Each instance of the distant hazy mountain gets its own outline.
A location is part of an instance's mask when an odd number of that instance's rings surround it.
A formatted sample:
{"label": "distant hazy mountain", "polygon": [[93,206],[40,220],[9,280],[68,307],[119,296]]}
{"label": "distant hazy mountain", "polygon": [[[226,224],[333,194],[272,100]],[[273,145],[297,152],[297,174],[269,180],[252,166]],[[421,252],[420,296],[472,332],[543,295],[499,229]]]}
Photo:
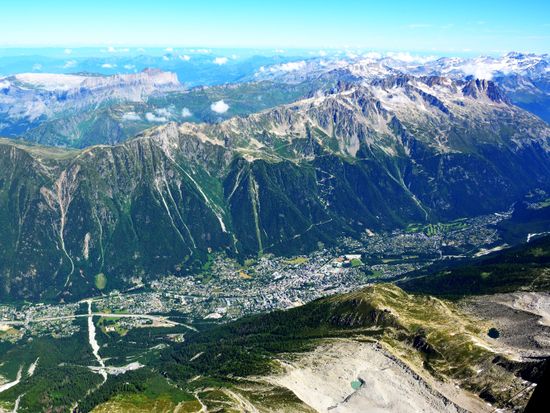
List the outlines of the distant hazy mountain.
{"label": "distant hazy mountain", "polygon": [[99,76],[27,73],[19,74],[2,79],[0,85],[2,90],[1,101],[3,111],[13,118],[24,118],[32,121],[43,116],[49,117],[61,111],[69,109],[75,112],[90,105],[95,105],[113,100],[142,101],[148,96],[156,92],[181,89],[182,87],[175,74],[158,70],[149,69],[137,74],[119,74],[111,76]]}
{"label": "distant hazy mountain", "polygon": [[[178,72],[163,72],[148,69],[136,74],[101,75],[26,73],[0,78],[0,135],[20,138],[43,144],[81,148],[95,144],[112,144],[121,142],[152,126],[170,121],[215,123],[236,115],[246,115],[312,95],[317,91],[324,93],[331,90],[339,82],[371,81],[406,75],[418,77],[437,76],[466,81],[476,79],[493,81],[510,101],[546,120],[550,121],[550,99],[549,58],[545,55],[511,53],[499,58],[481,57],[471,59],[457,58],[417,58],[404,54],[380,55],[371,53],[363,56],[334,56],[296,60],[287,60],[263,58],[266,65],[252,65],[233,78],[240,80],[237,84],[189,89],[178,82],[177,75],[183,84],[189,84],[187,74]],[[226,72],[231,72],[235,61],[223,59]],[[217,102],[222,102],[223,111],[212,109]],[[219,66],[210,61],[204,61],[205,66]],[[202,54],[192,59],[204,59]],[[161,67],[168,67],[164,59]],[[152,65],[159,64],[154,60],[150,60]],[[114,73],[121,68],[110,69]]]}
{"label": "distant hazy mountain", "polygon": [[127,285],[134,279],[168,273],[184,273],[201,264],[208,248],[243,256],[265,252],[294,253],[315,248],[319,241],[333,242],[341,235],[357,236],[366,229],[392,228],[412,222],[468,216],[502,209],[535,188],[550,190],[550,127],[540,119],[515,106],[493,82],[399,75],[367,80],[353,76],[339,81],[329,89],[298,101],[244,117],[236,117],[217,124],[171,123],[151,129],[121,145],[92,147],[79,151],[30,146],[5,140],[0,145],[0,220],[1,224],[0,251],[1,296],[24,298],[53,297],[65,290],[72,298],[95,291],[93,280],[97,273],[107,273],[112,288]]}
{"label": "distant hazy mountain", "polygon": [[151,48],[101,47],[103,48],[76,48],[72,49],[56,48],[17,49],[17,48],[0,49],[0,78],[21,73],[49,73],[60,74],[93,73],[108,77],[117,74],[134,74],[149,68],[157,68],[163,71],[175,73],[183,84],[189,87],[202,86],[210,86],[235,82],[258,71],[261,67],[303,59],[304,56],[311,57],[310,51],[304,50],[285,51],[281,50],[230,48]]}
{"label": "distant hazy mountain", "polygon": [[90,108],[96,110],[100,106],[125,101],[142,102],[150,95],[161,92],[182,89],[181,85],[174,74],[155,70],[146,70],[137,74],[102,76],[51,74],[24,73],[0,79],[0,129],[4,135],[15,135],[22,134],[32,125],[38,125],[45,120],[63,116],[71,121],[82,112]]}
{"label": "distant hazy mountain", "polygon": [[550,56],[512,52],[500,57],[453,58],[415,57],[408,54],[398,54],[382,55],[378,53],[369,53],[365,55],[350,57],[343,56],[312,59],[276,65],[260,69],[254,76],[258,79],[277,79],[278,81],[297,82],[324,76],[351,76],[367,79],[379,78],[400,73],[418,76],[441,76],[466,80],[475,79],[492,80],[505,92],[512,102],[549,122],[550,116]]}
{"label": "distant hazy mountain", "polygon": [[550,55],[544,55],[526,54],[511,52],[499,58],[483,57],[472,59],[440,59],[425,67],[433,73],[440,73],[447,76],[488,79],[494,80],[510,98],[512,102],[550,122]]}
{"label": "distant hazy mountain", "polygon": [[12,137],[43,144],[81,148],[96,144],[117,144],[148,128],[171,121],[184,122],[218,122],[236,115],[244,115],[302,98],[313,93],[318,86],[316,82],[307,82],[297,85],[285,83],[277,84],[264,81],[188,89],[178,82],[176,74],[157,70],[146,70],[140,73],[106,76],[51,74],[22,74],[0,79],[0,136]]}

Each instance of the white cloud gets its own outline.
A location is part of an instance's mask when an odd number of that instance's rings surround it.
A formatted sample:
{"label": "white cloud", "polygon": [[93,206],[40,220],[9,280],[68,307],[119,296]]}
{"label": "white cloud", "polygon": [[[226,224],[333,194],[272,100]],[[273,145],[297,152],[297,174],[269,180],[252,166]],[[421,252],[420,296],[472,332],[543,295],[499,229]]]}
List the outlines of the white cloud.
{"label": "white cloud", "polygon": [[399,60],[406,63],[416,63],[423,64],[437,59],[437,56],[418,56],[412,55],[407,52],[387,52],[387,56],[392,58],[396,60]]}
{"label": "white cloud", "polygon": [[327,55],[327,52],[323,50],[320,50],[318,53],[319,56],[324,57]]}
{"label": "white cloud", "polygon": [[140,121],[141,119],[141,117],[137,114],[134,112],[130,112],[123,114],[122,119],[122,120],[127,121]]}
{"label": "white cloud", "polygon": [[168,109],[164,108],[159,108],[154,110],[156,114],[165,118],[167,118],[171,117],[171,113]]}
{"label": "white cloud", "polygon": [[68,60],[70,61],[66,61],[63,67],[64,68],[72,68],[76,66],[77,65],[77,61],[75,60]]}
{"label": "white cloud", "polygon": [[277,69],[288,72],[304,69],[306,66],[306,61],[299,61],[297,62],[290,62],[282,64]]}
{"label": "white cloud", "polygon": [[184,61],[188,61],[192,58],[190,56],[186,55],[180,55],[179,58]]}
{"label": "white cloud", "polygon": [[225,100],[221,100],[211,104],[210,109],[211,107],[211,110],[217,113],[222,114],[228,111],[229,107],[230,106],[223,101]]}
{"label": "white cloud", "polygon": [[213,61],[213,63],[219,65],[223,65],[227,63],[228,62],[228,58],[226,57],[216,57]]}
{"label": "white cloud", "polygon": [[188,49],[190,53],[205,54],[210,54],[211,52],[211,50],[209,49],[204,48],[200,49]]}
{"label": "white cloud", "polygon": [[112,69],[118,67],[116,66],[118,65],[109,63],[105,63],[100,66],[103,68],[108,69]]}
{"label": "white cloud", "polygon": [[174,49],[170,47],[164,49],[166,50],[164,51],[169,52],[173,52]]}
{"label": "white cloud", "polygon": [[101,50],[102,52],[115,53],[119,53],[128,52],[131,50],[128,48],[120,48],[118,49],[112,46],[110,46],[105,50]]}
{"label": "white cloud", "polygon": [[68,48],[67,47],[64,51],[65,54],[70,55],[72,53],[72,49]]}
{"label": "white cloud", "polygon": [[124,69],[128,70],[132,70],[135,69],[135,65],[131,64],[126,64],[125,66],[124,64]]}
{"label": "white cloud", "polygon": [[375,52],[371,51],[364,54],[363,56],[368,59],[372,59],[376,60],[381,58],[382,57],[381,53],[377,52]]}
{"label": "white cloud", "polygon": [[166,117],[158,116],[150,112],[149,112],[145,114],[145,117],[148,122],[167,122],[168,120]]}
{"label": "white cloud", "polygon": [[38,71],[42,70],[43,66],[41,65],[43,64],[37,63],[33,65],[32,68],[33,71]]}
{"label": "white cloud", "polygon": [[495,70],[491,65],[487,65],[482,63],[470,63],[462,66],[462,71],[467,75],[471,75],[478,79],[482,79],[491,80],[493,77]]}
{"label": "white cloud", "polygon": [[191,117],[192,116],[192,112],[187,108],[185,106],[181,111],[181,116],[185,118],[187,117]]}
{"label": "white cloud", "polygon": [[167,56],[165,55],[162,57],[163,61],[168,61],[171,59]]}
{"label": "white cloud", "polygon": [[275,49],[274,52],[278,54],[286,53],[285,52],[285,50],[281,49]]}

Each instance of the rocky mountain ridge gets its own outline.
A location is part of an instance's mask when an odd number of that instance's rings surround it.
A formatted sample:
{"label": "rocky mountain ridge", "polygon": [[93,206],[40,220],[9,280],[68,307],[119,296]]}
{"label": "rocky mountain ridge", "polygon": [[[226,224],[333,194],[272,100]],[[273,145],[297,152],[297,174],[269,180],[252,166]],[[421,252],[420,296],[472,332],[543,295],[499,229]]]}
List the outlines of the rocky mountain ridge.
{"label": "rocky mountain ridge", "polygon": [[550,114],[548,110],[550,99],[550,56],[546,54],[540,55],[529,53],[511,52],[498,57],[484,56],[470,58],[423,56],[414,56],[407,53],[391,53],[383,54],[372,52],[367,54],[317,58],[305,60],[300,64],[295,63],[291,66],[285,65],[274,65],[256,73],[255,79],[272,79],[294,83],[325,77],[351,77],[368,80],[378,79],[403,74],[420,77],[427,76],[440,76],[460,80],[480,79],[486,81],[490,80],[497,84],[513,103],[535,114],[550,123]]}
{"label": "rocky mountain ridge", "polygon": [[264,253],[293,254],[317,248],[318,242],[333,243],[343,235],[358,236],[367,229],[389,229],[415,222],[452,219],[505,209],[524,194],[535,189],[550,190],[550,129],[542,120],[510,104],[490,82],[453,80],[437,77],[394,76],[383,80],[339,82],[335,87],[299,101],[245,117],[236,117],[218,124],[168,124],[147,130],[136,138],[115,146],[95,146],[79,151],[43,147],[4,140],[0,142],[0,200],[2,297],[71,299],[95,292],[94,277],[106,273],[111,288],[123,288],[135,281],[169,273],[184,274],[201,266],[208,251],[221,251],[243,257]]}

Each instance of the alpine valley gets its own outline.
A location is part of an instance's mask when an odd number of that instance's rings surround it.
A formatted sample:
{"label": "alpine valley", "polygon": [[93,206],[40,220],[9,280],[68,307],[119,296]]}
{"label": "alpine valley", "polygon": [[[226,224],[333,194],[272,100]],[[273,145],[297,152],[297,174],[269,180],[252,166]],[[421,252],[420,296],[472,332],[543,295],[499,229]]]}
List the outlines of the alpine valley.
{"label": "alpine valley", "polygon": [[550,352],[550,112],[550,56],[512,53],[497,57],[455,58],[414,57],[408,54],[333,54],[320,56],[250,57],[227,64],[215,77],[183,79],[189,59],[168,55],[152,69],[136,70],[144,56],[124,62],[128,70],[117,73],[78,71],[71,73],[10,73],[0,79],[0,211],[0,412],[223,412],[328,412],[396,411],[455,412],[523,411],[544,372]]}

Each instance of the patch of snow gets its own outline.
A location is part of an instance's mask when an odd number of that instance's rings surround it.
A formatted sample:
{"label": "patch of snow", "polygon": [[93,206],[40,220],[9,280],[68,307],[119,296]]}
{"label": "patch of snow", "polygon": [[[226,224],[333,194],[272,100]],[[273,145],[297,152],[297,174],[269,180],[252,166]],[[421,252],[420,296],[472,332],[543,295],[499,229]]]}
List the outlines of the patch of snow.
{"label": "patch of snow", "polygon": [[78,88],[87,77],[83,76],[62,74],[34,73],[23,73],[15,75],[16,80],[25,83],[51,91],[66,91],[72,89]]}

